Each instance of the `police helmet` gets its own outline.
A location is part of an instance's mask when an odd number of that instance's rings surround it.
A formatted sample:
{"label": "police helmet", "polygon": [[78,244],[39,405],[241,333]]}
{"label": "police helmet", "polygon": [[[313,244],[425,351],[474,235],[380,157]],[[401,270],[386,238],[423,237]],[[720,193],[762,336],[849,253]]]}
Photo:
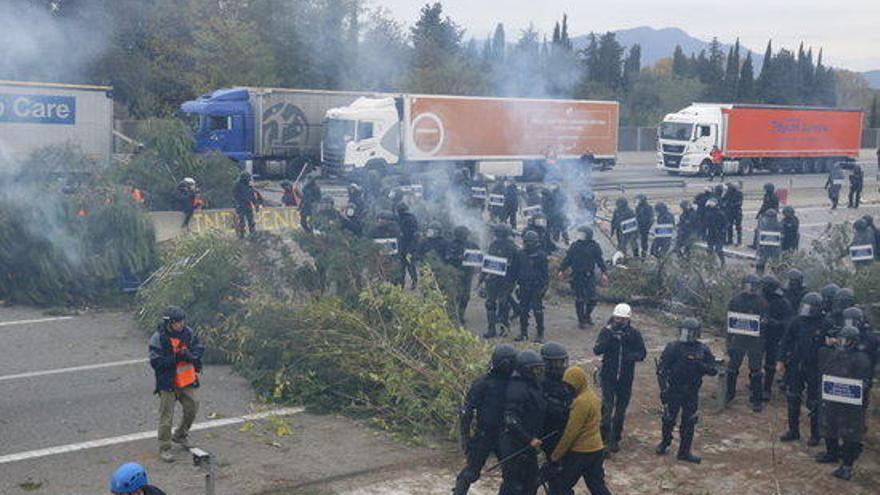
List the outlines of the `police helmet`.
{"label": "police helmet", "polygon": [[859,330],[852,326],[847,325],[840,329],[835,336],[838,340],[838,347],[846,347],[850,346],[854,344],[859,340],[860,334]]}
{"label": "police helmet", "polygon": [[282,188],[287,189],[294,187],[292,182],[288,180],[285,180],[280,183],[280,184]]}
{"label": "police helmet", "polygon": [[640,202],[646,202],[648,198],[647,197],[645,194],[638,194],[636,197],[637,201]]}
{"label": "police helmet", "polygon": [[874,219],[872,215],[865,215],[861,218],[867,223],[868,226],[874,227]]}
{"label": "police helmet", "polygon": [[851,307],[855,305],[855,298],[854,291],[850,288],[842,288],[834,295],[833,306],[836,311],[842,311],[847,308]]}
{"label": "police helmet", "polygon": [[804,277],[803,272],[797,269],[789,269],[785,274],[785,278],[786,288],[799,287],[803,287]]}
{"label": "police helmet", "polygon": [[810,292],[805,294],[801,300],[799,310],[798,312],[799,316],[808,317],[816,317],[821,315],[823,299],[821,294],[817,292]]}
{"label": "police helmet", "polygon": [[409,206],[405,203],[402,202],[397,204],[396,209],[397,214],[399,215],[410,212],[409,211]]}
{"label": "police helmet", "polygon": [[695,318],[685,318],[679,326],[680,340],[686,342],[695,342],[700,338],[701,328],[700,322]]}
{"label": "police helmet", "polygon": [[249,182],[252,178],[252,174],[250,172],[246,171],[242,171],[239,175],[238,179],[240,180],[238,181],[245,183]]}
{"label": "police helmet", "polygon": [[592,228],[589,226],[584,225],[578,228],[578,231],[582,233],[585,240],[593,240],[594,236],[594,232]]}
{"label": "police helmet", "polygon": [[837,293],[841,289],[838,285],[833,283],[829,283],[822,288],[820,295],[821,295],[823,304],[830,307]]}
{"label": "police helmet", "polygon": [[760,279],[755,273],[750,273],[742,279],[743,288],[747,291],[752,292],[757,291],[760,283]]}
{"label": "police helmet", "polygon": [[454,228],[453,235],[456,240],[463,241],[467,240],[470,234],[470,230],[465,226],[458,226]]}
{"label": "police helmet", "polygon": [[499,344],[494,348],[491,359],[491,365],[493,370],[505,375],[509,375],[515,370],[517,351],[515,347],[510,344]]}
{"label": "police helmet", "polygon": [[763,187],[765,192],[768,193],[773,193],[775,190],[775,185],[771,183],[765,183]]}
{"label": "police helmet", "polygon": [[535,351],[531,349],[526,349],[518,353],[516,357],[516,371],[522,376],[528,378],[536,379],[540,378],[543,373],[544,367],[544,362],[540,355]]}
{"label": "police helmet", "polygon": [[866,230],[867,228],[867,224],[864,219],[861,218],[856,220],[853,224],[853,228],[857,231],[861,232]]}
{"label": "police helmet", "polygon": [[540,353],[545,365],[545,372],[547,376],[559,380],[561,380],[564,373],[568,366],[568,362],[569,356],[567,351],[564,346],[556,342],[548,342],[542,346]]}
{"label": "police helmet", "polygon": [[356,183],[350,183],[347,188],[347,190],[350,195],[354,195],[359,194],[362,192],[362,188]]}
{"label": "police helmet", "polygon": [[668,209],[667,205],[663,202],[658,202],[655,206],[655,210],[658,212],[664,212],[664,213],[669,210]]}
{"label": "police helmet", "polygon": [[794,216],[795,212],[794,208],[791,206],[785,206],[783,209],[783,215],[787,217]]}
{"label": "police helmet", "polygon": [[537,245],[540,241],[540,237],[538,233],[533,230],[527,230],[523,235],[523,240],[526,246],[533,246]]}
{"label": "police helmet", "polygon": [[765,293],[773,293],[780,289],[781,283],[777,277],[771,274],[767,274],[760,278],[760,282],[762,289]]}
{"label": "police helmet", "polygon": [[628,206],[628,202],[626,198],[622,197],[621,197],[616,200],[616,206],[619,208],[623,208]]}
{"label": "police helmet", "polygon": [[185,321],[186,317],[185,311],[179,306],[171,305],[166,308],[163,319],[167,321],[172,322]]}
{"label": "police helmet", "polygon": [[679,204],[679,205],[682,210],[686,210],[690,208],[691,204],[690,201],[686,200],[682,200]]}
{"label": "police helmet", "polygon": [[844,321],[844,325],[850,325],[859,328],[864,322],[864,314],[862,310],[857,307],[853,306],[847,308],[843,310],[842,315]]}

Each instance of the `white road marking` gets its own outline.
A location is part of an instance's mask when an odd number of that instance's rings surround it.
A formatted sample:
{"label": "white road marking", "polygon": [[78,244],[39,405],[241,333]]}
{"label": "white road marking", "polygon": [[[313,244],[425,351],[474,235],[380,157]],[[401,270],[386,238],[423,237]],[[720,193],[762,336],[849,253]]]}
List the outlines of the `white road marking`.
{"label": "white road marking", "polygon": [[[152,431],[131,434],[48,448],[0,456],[0,465],[49,456],[74,452],[156,438],[158,432]],[[244,423],[244,422],[274,417],[295,415],[303,412],[305,408],[297,407],[284,408],[232,418],[213,420],[193,425],[191,431],[197,431]]]}
{"label": "white road marking", "polygon": [[51,322],[56,321],[69,320],[74,318],[71,316],[65,316],[61,317],[56,317],[36,319],[0,322],[0,327],[18,325],[33,324]]}
{"label": "white road marking", "polygon": [[134,359],[105,363],[64,368],[24,373],[2,376],[0,376],[0,382],[21,379],[46,376],[51,375],[91,370],[144,363],[148,362],[148,358]]}

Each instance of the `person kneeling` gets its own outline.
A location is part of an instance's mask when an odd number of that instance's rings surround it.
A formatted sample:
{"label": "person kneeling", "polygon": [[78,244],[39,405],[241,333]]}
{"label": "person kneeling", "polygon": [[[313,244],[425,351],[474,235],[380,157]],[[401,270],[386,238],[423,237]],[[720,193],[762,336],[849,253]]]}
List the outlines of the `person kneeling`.
{"label": "person kneeling", "polygon": [[587,375],[581,367],[569,367],[562,379],[576,390],[576,396],[572,403],[567,423],[564,432],[551,456],[550,462],[557,465],[557,474],[549,480],[551,495],[570,495],[574,493],[573,488],[582,477],[592,495],[611,495],[605,484],[603,463],[604,459],[604,448],[600,431],[601,417],[601,403],[598,397],[589,387]]}

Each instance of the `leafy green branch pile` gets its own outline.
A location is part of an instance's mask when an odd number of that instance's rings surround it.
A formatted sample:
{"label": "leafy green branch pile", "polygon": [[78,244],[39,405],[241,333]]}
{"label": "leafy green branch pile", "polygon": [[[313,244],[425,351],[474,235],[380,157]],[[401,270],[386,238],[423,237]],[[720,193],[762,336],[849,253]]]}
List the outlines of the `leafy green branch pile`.
{"label": "leafy green branch pile", "polygon": [[121,277],[135,278],[146,276],[158,262],[153,227],[142,208],[134,204],[124,191],[103,180],[100,168],[72,148],[50,147],[39,151],[21,164],[7,161],[0,163],[0,286],[0,300],[17,303],[50,306],[104,304],[119,297]]}
{"label": "leafy green branch pile", "polygon": [[176,242],[163,256],[164,267],[140,296],[142,305],[140,321],[147,330],[155,325],[166,303],[182,304],[214,354],[235,365],[263,396],[274,401],[303,403],[320,410],[345,412],[369,419],[379,426],[417,437],[452,434],[456,412],[470,382],[485,366],[488,347],[450,318],[442,281],[425,265],[418,291],[405,291],[382,281],[391,267],[373,243],[333,231],[319,237],[293,233],[294,242],[264,232],[245,244],[222,234],[193,235]]}
{"label": "leafy green branch pile", "polygon": [[[709,325],[720,326],[725,320],[727,304],[739,289],[742,277],[752,269],[747,264],[731,262],[723,269],[706,252],[695,249],[690,258],[679,258],[673,255],[659,260],[634,260],[627,262],[626,267],[615,268],[609,285],[601,290],[602,298],[613,302],[626,301],[655,307],[674,312],[697,316]],[[880,317],[880,265],[876,263],[867,269],[855,271],[848,260],[851,226],[843,224],[827,228],[823,235],[812,244],[810,251],[784,255],[768,265],[767,272],[774,273],[781,278],[789,268],[797,268],[804,272],[806,286],[817,289],[832,281],[843,287],[853,287],[858,303],[872,310],[875,321]],[[556,285],[557,292],[564,292],[568,288]]]}

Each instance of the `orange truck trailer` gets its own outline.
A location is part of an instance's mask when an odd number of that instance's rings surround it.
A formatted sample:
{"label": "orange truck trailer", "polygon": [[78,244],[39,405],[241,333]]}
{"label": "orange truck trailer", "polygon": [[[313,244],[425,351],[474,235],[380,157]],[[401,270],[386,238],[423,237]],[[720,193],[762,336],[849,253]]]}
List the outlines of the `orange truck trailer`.
{"label": "orange truck trailer", "polygon": [[598,101],[411,95],[385,97],[363,97],[348,106],[329,110],[324,125],[322,156],[323,166],[348,171],[364,168],[380,168],[420,163],[450,162],[477,170],[502,163],[519,165],[518,169],[528,174],[531,168],[541,169],[559,161],[576,161],[586,166],[606,169],[615,166],[618,136],[618,102]]}
{"label": "orange truck trailer", "polygon": [[748,174],[761,169],[777,172],[795,172],[806,173],[825,172],[836,163],[854,161],[859,156],[863,116],[861,110],[827,108],[736,104],[694,104],[678,112],[666,116],[660,126],[658,136],[658,167],[671,173],[694,174],[706,173],[711,163],[711,152],[716,147],[721,150],[725,170],[732,173]]}

